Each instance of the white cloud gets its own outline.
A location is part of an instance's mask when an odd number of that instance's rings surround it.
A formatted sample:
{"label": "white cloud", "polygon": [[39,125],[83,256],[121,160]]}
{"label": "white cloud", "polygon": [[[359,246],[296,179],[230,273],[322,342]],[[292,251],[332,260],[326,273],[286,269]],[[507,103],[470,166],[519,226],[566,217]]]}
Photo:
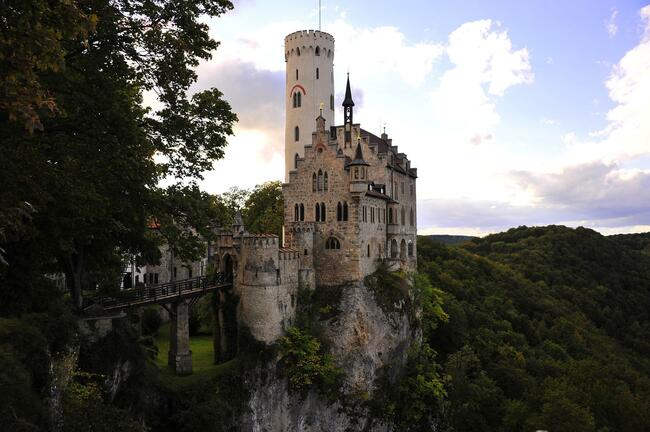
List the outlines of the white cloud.
{"label": "white cloud", "polygon": [[613,8],[610,16],[605,22],[605,27],[609,37],[612,38],[617,34],[618,28],[616,21],[617,16],[619,11],[615,8]]}
{"label": "white cloud", "polygon": [[526,47],[515,51],[506,31],[499,31],[499,24],[487,19],[463,24],[450,34],[446,52],[453,67],[442,74],[439,86],[432,92],[432,98],[437,115],[446,121],[459,126],[468,133],[469,137],[486,134],[499,123],[500,117],[496,109],[496,98],[503,96],[507,89],[518,84],[530,83],[534,80]]}
{"label": "white cloud", "polygon": [[557,124],[557,120],[556,120],[552,118],[547,118],[545,117],[541,119],[540,122],[545,125],[552,126]]}
{"label": "white cloud", "polygon": [[639,44],[627,52],[619,62],[614,66],[610,75],[605,84],[609,92],[610,98],[616,105],[606,114],[607,126],[603,129],[589,135],[600,140],[588,142],[577,142],[570,147],[569,159],[574,163],[590,161],[610,161],[622,160],[636,157],[650,153],[650,13],[650,5],[641,9],[640,14],[645,23],[645,32]]}
{"label": "white cloud", "polygon": [[564,134],[562,137],[562,141],[566,144],[574,144],[572,143],[576,142],[576,136],[575,132],[571,132]]}
{"label": "white cloud", "polygon": [[443,48],[440,44],[434,43],[420,42],[415,44],[409,43],[404,34],[397,27],[387,26],[371,28],[359,28],[352,25],[340,18],[324,29],[335,36],[336,40],[346,42],[337,44],[335,61],[338,66],[353,71],[355,80],[359,82],[381,70],[383,75],[395,71],[408,85],[416,87],[423,83],[427,75],[432,72],[434,63],[443,54]]}

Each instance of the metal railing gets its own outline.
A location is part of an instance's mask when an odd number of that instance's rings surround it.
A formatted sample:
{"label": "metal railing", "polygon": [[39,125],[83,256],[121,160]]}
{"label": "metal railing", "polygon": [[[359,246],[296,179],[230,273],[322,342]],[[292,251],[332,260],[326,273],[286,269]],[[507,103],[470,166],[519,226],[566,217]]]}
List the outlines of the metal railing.
{"label": "metal railing", "polygon": [[186,298],[201,295],[205,292],[220,288],[224,288],[232,285],[232,279],[223,273],[217,273],[209,276],[203,276],[155,285],[143,286],[124,290],[115,296],[111,297],[102,297],[97,299],[97,303],[102,306],[104,310],[142,306],[148,304],[172,302],[176,299]]}

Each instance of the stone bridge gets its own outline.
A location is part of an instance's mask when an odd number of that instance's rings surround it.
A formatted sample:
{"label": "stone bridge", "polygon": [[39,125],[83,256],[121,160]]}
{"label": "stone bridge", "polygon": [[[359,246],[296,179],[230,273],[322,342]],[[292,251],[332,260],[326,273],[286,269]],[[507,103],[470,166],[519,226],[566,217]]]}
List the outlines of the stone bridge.
{"label": "stone bridge", "polygon": [[203,276],[156,285],[152,285],[123,290],[116,296],[99,298],[96,303],[106,312],[115,312],[131,308],[138,308],[155,304],[161,305],[169,311],[171,323],[170,330],[170,341],[168,357],[168,365],[179,375],[187,375],[192,373],[192,361],[189,340],[189,305],[191,301],[215,290],[227,290],[232,288],[232,275],[220,272],[209,276]]}

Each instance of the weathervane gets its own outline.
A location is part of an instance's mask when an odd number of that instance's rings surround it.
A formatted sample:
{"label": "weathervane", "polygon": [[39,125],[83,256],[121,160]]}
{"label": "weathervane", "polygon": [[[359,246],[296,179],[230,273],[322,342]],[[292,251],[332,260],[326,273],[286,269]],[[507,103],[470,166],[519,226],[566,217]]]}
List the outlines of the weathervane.
{"label": "weathervane", "polygon": [[324,103],[322,102],[321,101],[319,105],[320,110],[320,114],[322,117],[324,107]]}

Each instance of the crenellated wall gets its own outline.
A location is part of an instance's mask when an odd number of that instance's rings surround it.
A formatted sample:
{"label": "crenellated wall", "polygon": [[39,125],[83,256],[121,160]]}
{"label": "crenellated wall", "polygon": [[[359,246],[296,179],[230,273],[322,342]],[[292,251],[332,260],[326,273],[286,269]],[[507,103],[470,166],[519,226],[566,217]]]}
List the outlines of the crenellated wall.
{"label": "crenellated wall", "polygon": [[272,235],[243,235],[240,242],[239,259],[239,273],[236,277],[235,291],[239,297],[238,316],[238,324],[247,328],[256,340],[267,343],[275,342],[293,324],[297,298],[300,258],[299,250],[287,248],[279,248],[279,237]]}

